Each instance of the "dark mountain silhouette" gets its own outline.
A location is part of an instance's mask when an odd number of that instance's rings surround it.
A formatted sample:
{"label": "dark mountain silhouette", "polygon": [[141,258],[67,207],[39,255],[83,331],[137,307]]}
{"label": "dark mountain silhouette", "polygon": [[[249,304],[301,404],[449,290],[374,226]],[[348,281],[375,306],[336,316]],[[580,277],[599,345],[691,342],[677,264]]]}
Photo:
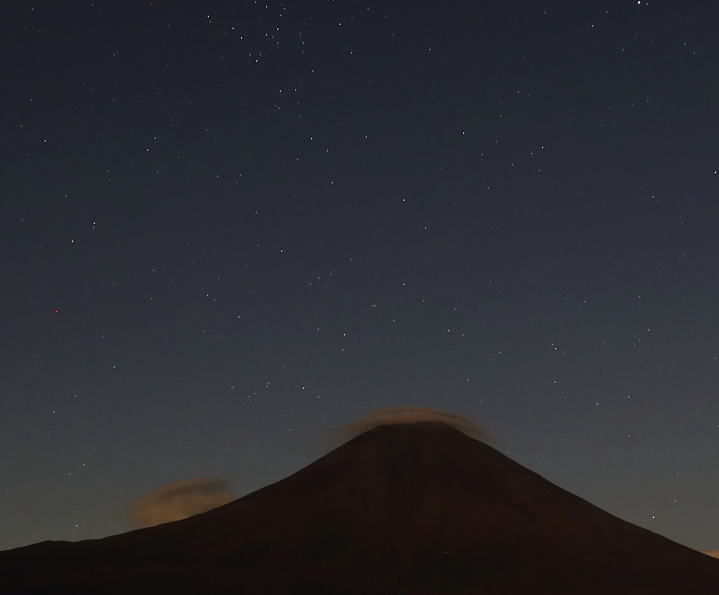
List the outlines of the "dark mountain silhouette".
{"label": "dark mountain silhouette", "polygon": [[34,593],[110,594],[166,593],[220,593],[289,595],[452,594],[520,595],[529,594],[576,595],[704,595],[719,592],[719,562],[617,518],[559,488],[486,445],[442,423],[412,423],[377,427],[355,438],[295,474],[215,510],[180,521],[101,539],[74,543],[48,542],[0,553],[0,593],[16,595]]}

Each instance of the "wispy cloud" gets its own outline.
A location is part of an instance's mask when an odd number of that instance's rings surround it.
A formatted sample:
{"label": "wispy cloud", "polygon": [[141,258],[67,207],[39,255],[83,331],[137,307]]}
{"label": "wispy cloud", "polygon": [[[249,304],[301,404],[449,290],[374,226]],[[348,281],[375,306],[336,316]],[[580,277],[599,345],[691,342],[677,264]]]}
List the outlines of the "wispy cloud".
{"label": "wispy cloud", "polygon": [[169,483],[131,503],[128,510],[129,521],[135,526],[140,528],[156,525],[189,517],[223,505],[233,500],[235,496],[227,489],[225,480],[219,479],[197,478]]}

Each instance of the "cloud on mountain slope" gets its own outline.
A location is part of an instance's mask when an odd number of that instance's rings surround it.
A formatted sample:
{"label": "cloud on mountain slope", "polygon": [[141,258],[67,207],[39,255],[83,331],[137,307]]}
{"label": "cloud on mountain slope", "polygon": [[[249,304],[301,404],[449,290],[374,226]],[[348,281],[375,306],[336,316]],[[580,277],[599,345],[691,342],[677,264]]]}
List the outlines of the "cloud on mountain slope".
{"label": "cloud on mountain slope", "polygon": [[227,488],[225,481],[221,479],[205,478],[196,478],[169,483],[150,493],[132,502],[128,509],[128,516],[131,523],[136,527],[141,528],[178,520],[192,516],[220,506],[232,501],[235,497]]}

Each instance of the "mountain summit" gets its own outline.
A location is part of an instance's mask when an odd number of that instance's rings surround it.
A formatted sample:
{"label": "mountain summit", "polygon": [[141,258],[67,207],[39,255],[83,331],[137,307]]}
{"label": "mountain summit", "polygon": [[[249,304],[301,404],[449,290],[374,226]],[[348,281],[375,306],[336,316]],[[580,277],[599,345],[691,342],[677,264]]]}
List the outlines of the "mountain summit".
{"label": "mountain summit", "polygon": [[444,423],[422,422],[378,426],[358,436],[293,475],[221,507],[187,519],[102,539],[74,543],[48,542],[0,553],[0,592],[16,594],[51,593],[220,593],[290,595],[454,594],[495,595],[534,594],[571,595],[705,595],[719,590],[719,562],[615,517],[556,486],[487,445]]}

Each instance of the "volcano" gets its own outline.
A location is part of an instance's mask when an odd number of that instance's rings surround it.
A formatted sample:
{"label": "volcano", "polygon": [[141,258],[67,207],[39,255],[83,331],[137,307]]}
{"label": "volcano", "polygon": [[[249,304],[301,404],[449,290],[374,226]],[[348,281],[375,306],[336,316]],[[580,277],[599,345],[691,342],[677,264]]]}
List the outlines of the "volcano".
{"label": "volcano", "polygon": [[0,553],[0,593],[16,595],[40,594],[217,593],[292,595],[454,594],[493,595],[548,594],[557,595],[705,595],[719,591],[719,562],[613,516],[554,485],[481,442],[443,423],[404,423],[377,427],[360,435],[287,478],[216,509],[182,520],[101,539],[78,542],[46,542]]}

